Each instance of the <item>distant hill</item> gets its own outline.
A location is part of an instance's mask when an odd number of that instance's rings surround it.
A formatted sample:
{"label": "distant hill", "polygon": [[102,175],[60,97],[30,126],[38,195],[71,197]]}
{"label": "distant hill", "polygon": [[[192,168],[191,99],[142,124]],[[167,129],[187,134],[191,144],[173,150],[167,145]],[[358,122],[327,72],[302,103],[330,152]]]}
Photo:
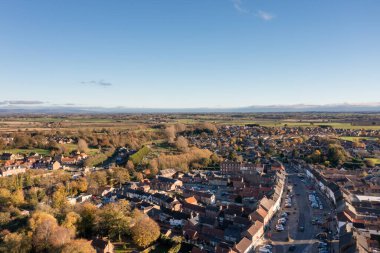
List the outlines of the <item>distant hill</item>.
{"label": "distant hill", "polygon": [[55,113],[254,113],[277,112],[380,112],[380,103],[364,104],[351,104],[345,103],[343,104],[313,105],[298,104],[296,105],[277,105],[259,106],[257,105],[245,107],[231,108],[139,108],[117,107],[110,108],[100,107],[87,107],[65,106],[55,106],[51,107],[45,106],[25,106],[23,107],[7,106],[0,107],[0,114],[29,113],[50,113],[48,114]]}

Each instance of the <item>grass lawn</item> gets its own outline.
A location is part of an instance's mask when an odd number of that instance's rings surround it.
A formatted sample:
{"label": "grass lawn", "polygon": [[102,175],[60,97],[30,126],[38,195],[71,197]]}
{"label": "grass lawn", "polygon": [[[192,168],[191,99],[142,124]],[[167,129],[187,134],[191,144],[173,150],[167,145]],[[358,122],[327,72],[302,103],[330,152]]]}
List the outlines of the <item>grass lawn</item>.
{"label": "grass lawn", "polygon": [[0,151],[1,153],[6,152],[6,153],[19,154],[28,154],[32,152],[35,152],[42,155],[46,155],[50,154],[49,150],[44,149],[32,148],[30,149],[9,149]]}
{"label": "grass lawn", "polygon": [[[70,143],[68,144],[63,144],[66,148],[67,149],[67,153],[69,153],[73,151],[73,150],[77,150],[78,147],[77,144]],[[97,153],[98,153],[98,149],[89,148],[88,155],[93,155]]]}
{"label": "grass lawn", "polygon": [[340,136],[339,139],[347,141],[351,141],[351,142],[363,140],[373,140],[375,141],[379,139],[375,137],[361,137],[345,136]]}
{"label": "grass lawn", "polygon": [[[134,245],[132,241],[128,241],[124,243],[115,242],[113,243],[115,247],[114,250],[115,253],[124,253],[139,252],[139,250],[136,245]],[[122,246],[125,245],[124,247]]]}
{"label": "grass lawn", "polygon": [[380,164],[380,158],[365,158],[365,160],[372,160],[375,164],[379,165],[377,164]]}

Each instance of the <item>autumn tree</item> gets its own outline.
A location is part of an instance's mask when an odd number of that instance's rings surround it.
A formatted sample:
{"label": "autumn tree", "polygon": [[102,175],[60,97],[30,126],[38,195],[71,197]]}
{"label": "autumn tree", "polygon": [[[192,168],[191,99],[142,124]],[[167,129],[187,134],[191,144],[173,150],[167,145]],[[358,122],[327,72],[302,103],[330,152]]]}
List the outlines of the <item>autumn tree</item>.
{"label": "autumn tree", "polygon": [[11,198],[11,193],[8,189],[4,188],[0,188],[0,206],[5,206],[9,205]]}
{"label": "autumn tree", "polygon": [[66,196],[67,196],[65,187],[63,186],[59,186],[53,194],[52,199],[52,207],[59,209],[60,209],[66,205],[67,204],[67,200]]}
{"label": "autumn tree", "polygon": [[77,144],[78,148],[79,151],[85,153],[89,152],[88,151],[88,146],[87,142],[83,139],[79,139]]}
{"label": "autumn tree", "polygon": [[110,178],[113,180],[114,184],[119,186],[120,188],[121,186],[121,185],[129,181],[130,181],[130,176],[128,170],[123,168],[115,167],[114,169],[113,167],[111,171],[110,169]]}
{"label": "autumn tree", "polygon": [[75,212],[71,211],[73,212],[68,212],[65,217],[64,221],[62,222],[62,226],[70,230],[70,231],[73,236],[76,235],[77,229],[77,225],[79,222],[81,218],[79,214]]}
{"label": "autumn tree", "polygon": [[10,199],[13,205],[18,206],[23,205],[25,201],[24,197],[24,193],[22,189],[17,189],[19,190],[14,191],[12,194]]}
{"label": "autumn tree", "polygon": [[175,145],[177,149],[183,152],[187,152],[188,150],[188,142],[186,138],[182,136],[179,136],[175,142]]}
{"label": "autumn tree", "polygon": [[128,233],[131,220],[129,216],[129,210],[130,212],[128,201],[122,200],[117,203],[112,203],[105,206],[100,210],[99,215],[99,228],[102,233],[110,238],[116,238],[120,241],[122,241],[122,236],[124,236]]}
{"label": "autumn tree", "polygon": [[8,212],[0,212],[0,227],[5,225],[10,222],[11,218],[11,214]]}
{"label": "autumn tree", "polygon": [[73,240],[69,243],[64,246],[61,252],[62,253],[96,253],[96,250],[91,246],[91,242],[84,239],[76,239],[78,240]]}
{"label": "autumn tree", "polygon": [[86,238],[90,238],[94,234],[96,225],[98,218],[98,210],[96,206],[88,202],[85,202],[85,203],[79,206],[77,212],[80,216],[81,218],[77,223],[77,229],[79,233],[79,235]]}
{"label": "autumn tree", "polygon": [[173,144],[176,137],[176,131],[175,126],[171,125],[165,128],[165,134],[167,139],[169,143]]}
{"label": "autumn tree", "polygon": [[135,244],[142,248],[145,248],[154,242],[159,238],[160,234],[160,229],[156,222],[147,216],[143,216],[135,221],[135,223],[131,229],[132,238]]}
{"label": "autumn tree", "polygon": [[31,251],[31,242],[29,237],[21,233],[8,233],[10,234],[5,235],[3,239],[3,243],[1,249],[0,247],[0,252],[17,253],[26,253]]}
{"label": "autumn tree", "polygon": [[376,164],[374,160],[372,159],[366,159],[365,162],[366,166],[371,168],[375,167]]}

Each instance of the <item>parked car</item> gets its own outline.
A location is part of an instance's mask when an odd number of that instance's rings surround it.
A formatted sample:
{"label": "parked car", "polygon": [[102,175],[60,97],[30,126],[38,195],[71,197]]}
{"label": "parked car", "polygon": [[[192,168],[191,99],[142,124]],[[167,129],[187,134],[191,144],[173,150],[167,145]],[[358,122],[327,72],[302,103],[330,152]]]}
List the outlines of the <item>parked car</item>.
{"label": "parked car", "polygon": [[259,248],[259,252],[262,253],[271,253],[272,251],[264,247],[260,247],[262,248]]}

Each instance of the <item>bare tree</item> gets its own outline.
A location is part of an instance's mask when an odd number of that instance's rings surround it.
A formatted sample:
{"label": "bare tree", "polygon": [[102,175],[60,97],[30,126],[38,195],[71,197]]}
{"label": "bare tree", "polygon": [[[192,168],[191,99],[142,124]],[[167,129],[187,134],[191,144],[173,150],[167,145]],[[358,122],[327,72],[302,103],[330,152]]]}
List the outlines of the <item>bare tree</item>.
{"label": "bare tree", "polygon": [[175,146],[181,151],[183,152],[187,152],[188,150],[188,142],[186,138],[182,136],[179,136],[175,142]]}
{"label": "bare tree", "polygon": [[79,139],[78,142],[78,149],[80,152],[84,152],[85,154],[88,150],[88,147],[87,142],[83,139]]}

